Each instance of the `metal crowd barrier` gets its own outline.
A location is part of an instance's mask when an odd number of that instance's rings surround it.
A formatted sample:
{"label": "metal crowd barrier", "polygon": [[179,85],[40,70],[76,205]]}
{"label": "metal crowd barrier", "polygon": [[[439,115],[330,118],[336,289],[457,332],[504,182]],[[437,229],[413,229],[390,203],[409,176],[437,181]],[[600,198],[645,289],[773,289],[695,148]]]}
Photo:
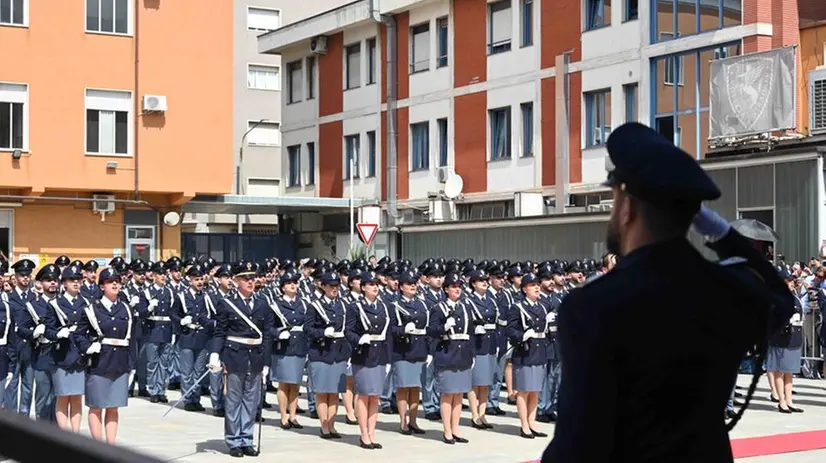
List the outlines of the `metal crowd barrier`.
{"label": "metal crowd barrier", "polygon": [[8,410],[0,410],[0,435],[2,439],[0,446],[0,455],[6,458],[21,463],[39,463],[53,460],[57,458],[65,458],[71,461],[81,461],[85,463],[162,463],[162,460],[147,456],[128,449],[100,442],[84,436],[60,430],[55,424],[38,422]]}
{"label": "metal crowd barrier", "polygon": [[[808,306],[804,309],[803,320],[803,344],[801,353],[802,371],[804,377],[820,378],[822,370],[821,362],[823,361],[822,342],[820,338],[822,319],[822,315],[816,302],[810,300]],[[810,311],[805,312],[806,308]]]}

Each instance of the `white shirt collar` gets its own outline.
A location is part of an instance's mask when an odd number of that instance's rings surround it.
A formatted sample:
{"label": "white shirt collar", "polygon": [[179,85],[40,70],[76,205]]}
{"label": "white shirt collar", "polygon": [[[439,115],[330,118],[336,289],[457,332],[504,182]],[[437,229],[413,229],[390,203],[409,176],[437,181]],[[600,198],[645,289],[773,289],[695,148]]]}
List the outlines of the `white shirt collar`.
{"label": "white shirt collar", "polygon": [[155,283],[153,283],[153,287],[157,290],[159,291],[165,288],[159,286]]}
{"label": "white shirt collar", "polygon": [[285,294],[283,296],[283,300],[284,300],[289,303],[291,303],[295,301],[297,297],[293,296],[292,297]]}
{"label": "white shirt collar", "polygon": [[198,293],[191,287],[190,286],[189,291],[193,297],[197,297]]}
{"label": "white shirt collar", "polygon": [[68,292],[64,292],[63,295],[64,298],[68,301],[70,305],[74,303],[74,302],[79,296],[72,297]]}
{"label": "white shirt collar", "polygon": [[111,312],[115,304],[114,302],[110,301],[107,297],[103,296],[100,300],[100,301],[104,307],[105,308],[109,311]]}

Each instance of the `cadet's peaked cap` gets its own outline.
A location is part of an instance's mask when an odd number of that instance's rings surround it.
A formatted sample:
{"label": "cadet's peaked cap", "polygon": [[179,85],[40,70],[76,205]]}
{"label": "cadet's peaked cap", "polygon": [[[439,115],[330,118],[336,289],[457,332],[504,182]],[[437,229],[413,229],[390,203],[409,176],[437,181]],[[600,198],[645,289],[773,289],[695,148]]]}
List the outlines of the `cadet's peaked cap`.
{"label": "cadet's peaked cap", "polygon": [[28,259],[23,259],[16,262],[12,267],[16,274],[25,275],[30,275],[35,267],[34,262]]}
{"label": "cadet's peaked cap", "polygon": [[702,201],[715,200],[721,196],[721,192],[708,175],[691,156],[654,130],[642,124],[633,122],[621,125],[612,132],[607,141],[607,150],[614,167],[604,185],[618,188],[646,202],[660,206],[681,205],[688,206],[699,205]]}
{"label": "cadet's peaked cap", "polygon": [[98,276],[98,284],[101,285],[108,282],[113,281],[120,282],[120,275],[117,270],[111,267],[109,267],[102,270]]}
{"label": "cadet's peaked cap", "polygon": [[40,281],[45,280],[59,280],[61,272],[58,266],[53,264],[48,264],[39,270],[36,276],[36,280]]}
{"label": "cadet's peaked cap", "polygon": [[82,278],[81,268],[77,266],[71,265],[64,269],[61,275],[61,280],[78,280]]}

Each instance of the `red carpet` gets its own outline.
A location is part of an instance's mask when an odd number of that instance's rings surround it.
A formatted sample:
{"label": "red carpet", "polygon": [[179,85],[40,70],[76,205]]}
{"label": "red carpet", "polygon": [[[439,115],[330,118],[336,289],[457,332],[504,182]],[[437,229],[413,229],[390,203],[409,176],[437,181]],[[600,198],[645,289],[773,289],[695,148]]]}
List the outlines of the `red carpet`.
{"label": "red carpet", "polygon": [[[735,459],[771,455],[826,449],[826,430],[818,430],[783,434],[735,439],[731,440],[732,451]],[[534,461],[525,463],[539,463],[539,459]]]}
{"label": "red carpet", "polygon": [[743,458],[759,456],[781,454],[795,452],[808,451],[826,448],[826,430],[818,430],[756,437],[750,438],[732,439],[731,444],[734,458]]}

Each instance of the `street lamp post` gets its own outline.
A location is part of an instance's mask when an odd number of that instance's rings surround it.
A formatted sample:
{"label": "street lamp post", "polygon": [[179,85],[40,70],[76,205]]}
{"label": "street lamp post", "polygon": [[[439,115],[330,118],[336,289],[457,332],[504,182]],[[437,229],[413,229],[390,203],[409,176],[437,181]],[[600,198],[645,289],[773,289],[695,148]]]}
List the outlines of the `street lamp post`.
{"label": "street lamp post", "polygon": [[[247,137],[257,126],[269,121],[266,119],[261,119],[253,124],[242,136],[241,143],[239,150],[239,157],[236,166],[236,194],[241,196],[241,165],[243,161],[243,155]],[[240,213],[236,213],[237,227],[237,234],[243,234],[243,227]]]}

